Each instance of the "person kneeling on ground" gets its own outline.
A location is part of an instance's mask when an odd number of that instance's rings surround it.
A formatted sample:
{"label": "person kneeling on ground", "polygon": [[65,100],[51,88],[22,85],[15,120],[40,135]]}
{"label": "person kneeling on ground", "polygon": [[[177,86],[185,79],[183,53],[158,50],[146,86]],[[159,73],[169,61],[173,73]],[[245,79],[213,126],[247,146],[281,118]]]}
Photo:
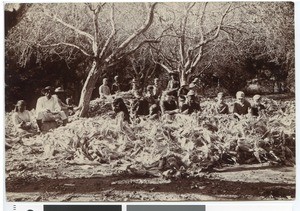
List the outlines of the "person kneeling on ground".
{"label": "person kneeling on ground", "polygon": [[52,89],[49,85],[42,90],[42,92],[44,95],[37,100],[36,110],[37,116],[37,123],[40,130],[42,130],[42,126],[44,122],[62,121],[64,126],[65,125],[66,125],[68,120],[66,115],[64,111],[62,111],[58,101],[58,98],[52,95]]}
{"label": "person kneeling on ground", "polygon": [[19,100],[15,106],[15,110],[12,116],[12,120],[15,128],[17,132],[23,135],[28,135],[37,133],[36,132],[36,128],[34,128],[33,120],[31,115],[29,111],[27,110],[26,109],[26,104],[24,100]]}

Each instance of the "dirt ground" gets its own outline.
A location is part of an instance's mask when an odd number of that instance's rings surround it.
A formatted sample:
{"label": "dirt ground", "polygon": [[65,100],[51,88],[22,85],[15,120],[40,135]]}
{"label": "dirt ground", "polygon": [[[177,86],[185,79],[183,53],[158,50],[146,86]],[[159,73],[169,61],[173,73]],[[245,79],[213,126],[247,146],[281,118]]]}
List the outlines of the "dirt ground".
{"label": "dirt ground", "polygon": [[[6,179],[7,201],[114,201],[191,201],[238,200],[293,200],[295,197],[295,167],[276,167],[265,164],[258,164],[256,165],[247,165],[224,168],[219,172],[203,173],[194,178],[187,178],[174,180],[166,179],[162,177],[140,176],[127,174],[115,176],[96,176],[76,178],[51,178],[44,177],[34,178],[34,177]],[[97,170],[97,166],[93,166],[93,171]],[[87,171],[91,171],[86,166]]]}

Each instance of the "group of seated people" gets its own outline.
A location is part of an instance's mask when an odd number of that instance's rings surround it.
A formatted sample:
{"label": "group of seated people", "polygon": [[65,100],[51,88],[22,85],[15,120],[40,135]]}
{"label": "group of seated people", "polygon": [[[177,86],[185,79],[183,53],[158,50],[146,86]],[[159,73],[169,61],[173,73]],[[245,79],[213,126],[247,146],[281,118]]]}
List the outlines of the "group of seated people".
{"label": "group of seated people", "polygon": [[[146,92],[143,93],[134,86],[135,82],[132,82],[135,97],[130,106],[130,110],[129,111],[122,98],[115,99],[112,106],[115,113],[123,113],[122,115],[125,121],[130,122],[131,118],[138,119],[142,117],[153,119],[156,119],[165,116],[172,118],[176,114],[180,113],[185,114],[191,114],[197,112],[201,112],[200,104],[198,100],[199,98],[193,86],[188,86],[184,83],[180,86],[172,77],[168,84],[167,89],[163,91],[157,78],[156,78],[153,85],[147,86]],[[64,90],[59,86],[54,92],[51,87],[47,85],[42,91],[43,96],[37,100],[36,109],[36,123],[37,127],[35,131],[43,131],[43,124],[47,122],[57,122],[61,125],[66,125],[68,121],[68,116],[74,114],[74,106],[73,106],[70,98],[63,100],[62,94],[64,94]],[[240,119],[242,115],[250,114],[258,117],[265,108],[260,102],[261,96],[256,94],[253,98],[253,104],[251,105],[245,98],[245,94],[240,90],[236,95],[236,101],[233,106],[233,112],[236,117]],[[13,116],[13,123],[18,132],[30,132],[34,131],[34,121],[32,116],[28,110],[26,110],[26,105],[25,101],[21,100],[17,102]],[[217,100],[214,106],[215,114],[229,114],[229,107],[224,101],[224,95],[221,91],[217,96]],[[108,95],[110,94],[106,79],[104,79],[103,84],[99,89],[103,91]],[[120,91],[120,85],[118,81],[118,77],[115,77],[115,82],[113,85],[113,90],[115,93]],[[104,94],[101,98],[105,98]]]}
{"label": "group of seated people", "polygon": [[[131,104],[129,111],[123,101],[122,111],[127,115],[124,116],[130,116],[134,118],[147,117],[154,119],[163,116],[173,115],[178,113],[189,114],[201,111],[199,100],[200,101],[199,87],[197,87],[198,78],[196,78],[190,83],[183,82],[181,83],[176,79],[175,74],[170,74],[170,79],[165,90],[162,87],[158,78],[154,78],[154,83],[146,87],[146,92],[142,93],[141,89],[138,88],[137,82],[134,78],[131,82],[132,89],[128,92],[134,93],[135,99]],[[259,116],[265,108],[262,104],[260,95],[255,95],[253,98],[253,102],[252,106],[245,98],[245,95],[242,91],[236,92],[236,102],[234,103],[232,112],[236,118],[240,118],[244,115],[249,114],[255,116]],[[99,88],[99,93],[100,99],[106,99],[109,95],[118,93],[122,91],[118,76],[115,76],[111,88],[109,86],[107,77],[103,79],[103,83]],[[217,96],[217,101],[214,106],[215,114],[228,114],[230,113],[228,105],[224,101],[224,93],[220,92]],[[124,99],[116,99],[114,105],[118,104]]]}
{"label": "group of seated people", "polygon": [[52,87],[48,86],[41,91],[44,96],[38,98],[36,106],[35,116],[37,128],[36,129],[35,122],[33,115],[26,109],[26,102],[23,100],[19,100],[15,106],[14,112],[12,116],[12,121],[17,132],[25,134],[34,134],[39,131],[43,131],[44,129],[43,127],[45,123],[52,123],[56,126],[60,124],[62,125],[66,125],[68,121],[68,116],[74,113],[74,107],[72,104],[72,99],[70,98],[66,99],[66,103],[63,102],[62,94],[65,92],[61,87],[56,88],[54,95],[53,92]]}
{"label": "group of seated people", "polygon": [[[116,113],[120,112],[124,112],[127,116],[126,121],[129,121],[130,113],[132,118],[139,118],[144,117],[152,119],[156,119],[162,116],[172,117],[176,114],[188,114],[197,113],[201,112],[200,104],[194,90],[188,90],[184,94],[180,93],[180,89],[176,92],[173,90],[167,90],[162,94],[161,98],[155,96],[152,86],[148,86],[147,91],[143,97],[141,94],[136,94],[134,99],[130,106],[130,110],[128,110],[122,98],[116,98],[113,104],[113,108]],[[265,107],[261,102],[261,96],[256,94],[253,98],[253,102],[251,105],[245,98],[245,93],[239,90],[236,94],[236,102],[234,102],[232,112],[235,117],[239,119],[246,115],[256,116],[260,116],[264,113]],[[216,101],[213,106],[213,111],[217,114],[229,114],[230,112],[229,106],[225,103],[224,96],[224,92],[219,92],[216,98]],[[116,104],[119,107],[120,102],[122,105],[122,109],[115,109]]]}

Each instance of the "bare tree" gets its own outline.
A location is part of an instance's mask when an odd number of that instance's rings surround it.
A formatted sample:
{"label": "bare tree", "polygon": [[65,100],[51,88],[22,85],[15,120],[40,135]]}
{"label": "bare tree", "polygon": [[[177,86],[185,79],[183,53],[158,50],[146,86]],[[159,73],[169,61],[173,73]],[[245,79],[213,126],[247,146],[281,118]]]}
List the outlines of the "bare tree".
{"label": "bare tree", "polygon": [[132,54],[142,46],[147,43],[156,42],[156,40],[142,38],[141,35],[147,31],[153,22],[154,18],[154,11],[157,3],[133,4],[127,4],[128,8],[134,8],[138,15],[144,13],[146,17],[134,17],[130,19],[131,23],[122,27],[120,23],[122,23],[121,18],[126,23],[124,12],[122,14],[122,5],[118,4],[98,3],[89,3],[85,4],[39,4],[31,7],[23,23],[22,30],[18,29],[11,34],[15,35],[9,38],[8,43],[13,42],[21,36],[26,38],[21,38],[21,42],[14,46],[23,52],[20,58],[24,60],[20,62],[26,63],[29,55],[34,51],[38,51],[42,52],[37,57],[53,52],[58,55],[71,58],[75,51],[90,60],[91,65],[89,72],[82,89],[79,105],[81,107],[80,116],[86,116],[89,106],[90,99],[95,85],[101,72],[110,66],[116,65],[123,58]]}
{"label": "bare tree", "polygon": [[149,48],[150,47],[143,47],[130,56],[129,58],[131,66],[127,68],[129,68],[128,74],[133,78],[135,79],[137,83],[139,88],[143,91],[147,82],[149,85],[149,79],[152,78],[157,68],[157,64],[153,64],[150,53]]}
{"label": "bare tree", "polygon": [[[165,35],[163,39],[173,40],[172,44],[170,43],[166,47],[166,43],[163,42],[157,45],[151,45],[153,48],[153,57],[155,62],[160,64],[165,69],[169,72],[178,72],[180,76],[180,81],[187,81],[192,74],[203,57],[205,47],[213,41],[217,40],[225,24],[226,16],[232,11],[231,4],[221,4],[220,8],[213,6],[208,9],[208,2],[204,3],[194,3],[180,4],[180,8],[184,7],[184,13],[181,14],[173,8],[174,18],[179,17],[178,19],[171,20],[171,23],[167,21],[161,24],[166,28],[167,28],[169,33]],[[210,20],[207,19],[209,15]],[[166,19],[162,17],[161,19]]]}

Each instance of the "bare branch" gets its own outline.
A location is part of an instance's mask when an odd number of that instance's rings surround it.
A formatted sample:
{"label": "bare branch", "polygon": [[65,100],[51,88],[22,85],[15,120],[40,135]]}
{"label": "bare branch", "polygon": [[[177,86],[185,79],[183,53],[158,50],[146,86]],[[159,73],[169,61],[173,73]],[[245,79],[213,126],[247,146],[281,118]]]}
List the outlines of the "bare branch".
{"label": "bare branch", "polygon": [[230,9],[231,5],[229,5],[223,14],[220,19],[220,21],[216,29],[216,30],[215,34],[211,37],[199,43],[194,49],[194,50],[198,48],[199,48],[199,50],[196,57],[195,58],[191,66],[192,69],[196,67],[196,66],[200,61],[202,57],[203,50],[203,46],[211,41],[216,39],[219,35],[221,28],[222,25],[225,17],[228,13],[229,9]]}
{"label": "bare branch", "polygon": [[110,35],[106,41],[100,53],[99,58],[102,59],[108,47],[116,33],[115,25],[114,16],[114,5],[112,5],[111,8],[110,18],[112,30],[111,29],[111,33]]}
{"label": "bare branch", "polygon": [[203,27],[204,23],[205,14],[208,2],[205,2],[204,6],[200,20],[200,42],[203,42],[204,38],[204,31]]}
{"label": "bare branch", "polygon": [[153,3],[150,8],[149,10],[148,17],[144,25],[134,33],[130,36],[119,46],[117,51],[123,50],[125,48],[131,43],[131,41],[141,34],[145,32],[151,25],[153,21],[154,15],[154,10],[157,3]]}
{"label": "bare branch", "polygon": [[204,41],[204,45],[205,44],[215,39],[219,36],[219,33],[225,17],[228,13],[229,9],[230,9],[231,5],[229,5],[223,14],[221,18],[215,34],[215,35],[208,39]]}
{"label": "bare branch", "polygon": [[51,15],[48,13],[44,11],[44,14],[54,20],[60,23],[66,27],[71,29],[78,33],[79,34],[84,36],[91,40],[93,43],[94,41],[94,37],[90,34],[79,29],[65,22],[56,16]]}
{"label": "bare branch", "polygon": [[188,18],[190,11],[193,7],[195,5],[195,1],[194,3],[190,4],[186,11],[185,15],[182,21],[182,26],[180,40],[180,53],[181,65],[184,65],[185,51],[185,40],[186,26]]}
{"label": "bare branch", "polygon": [[152,60],[154,63],[159,65],[165,69],[168,73],[172,73],[173,71],[165,65],[162,63],[155,60],[152,50],[150,48],[150,52]]}
{"label": "bare branch", "polygon": [[147,43],[157,43],[160,41],[154,40],[145,40],[141,42],[136,46],[136,47],[130,50],[125,53],[119,54],[121,55],[117,58],[119,59],[134,53],[135,52],[142,46]]}
{"label": "bare branch", "polygon": [[218,37],[220,32],[221,27],[223,23],[224,19],[228,13],[231,6],[232,5],[229,5],[221,17],[218,26],[206,34],[210,34],[212,32],[216,30],[215,34],[211,37],[207,39],[202,41],[197,45],[194,48],[194,50],[198,49],[199,47],[204,45],[210,42]]}
{"label": "bare branch", "polygon": [[89,57],[93,57],[93,56],[85,51],[85,50],[78,46],[74,44],[63,42],[59,42],[61,43],[51,44],[44,45],[40,44],[37,44],[38,46],[43,47],[56,47],[62,45],[63,45],[75,48],[79,50],[85,55]]}
{"label": "bare branch", "polygon": [[203,46],[200,46],[199,50],[196,57],[195,58],[191,65],[191,69],[195,68],[196,66],[200,61],[202,57],[203,50]]}

